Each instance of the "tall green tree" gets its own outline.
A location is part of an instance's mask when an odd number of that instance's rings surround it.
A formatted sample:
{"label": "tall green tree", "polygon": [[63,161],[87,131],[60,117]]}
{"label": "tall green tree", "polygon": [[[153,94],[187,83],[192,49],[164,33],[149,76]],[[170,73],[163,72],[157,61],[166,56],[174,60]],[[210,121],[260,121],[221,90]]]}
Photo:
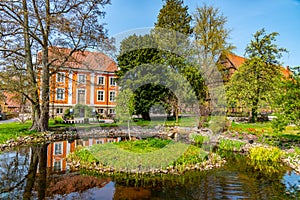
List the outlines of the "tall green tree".
{"label": "tall green tree", "polygon": [[[188,39],[192,33],[192,29],[191,24],[192,18],[188,11],[188,6],[185,6],[183,0],[166,0],[164,5],[160,10],[155,27],[152,33],[157,41],[158,47],[162,50],[159,52],[162,59],[162,62],[165,66],[170,67],[177,71],[178,73],[182,73],[183,69],[186,64],[185,60],[189,53],[188,49],[190,44]],[[178,122],[179,110],[178,101],[178,97],[174,96],[174,93],[170,92],[169,90],[165,89],[162,93],[166,95],[165,98],[173,108],[173,113],[176,119],[176,122]]]}
{"label": "tall green tree", "polygon": [[183,0],[168,0],[164,1],[166,2],[160,10],[157,18],[157,22],[155,24],[155,28],[159,27],[160,28],[177,31],[181,33],[186,35],[190,35],[192,33],[192,29],[190,24],[192,19],[188,12],[188,6],[184,6],[183,4]]}
{"label": "tall green tree", "polygon": [[[134,69],[144,64],[151,64],[148,66],[155,65],[161,63],[161,59],[157,45],[151,34],[147,34],[143,36],[138,36],[133,34],[121,42],[119,55],[117,58],[119,69],[116,74],[120,79],[124,78],[124,75]],[[155,95],[157,90],[161,90],[161,88],[152,84],[147,84],[137,88],[134,92],[134,100],[135,114],[141,114],[144,120],[150,120],[150,116],[149,113],[151,106],[160,101],[160,96]]]}
{"label": "tall green tree", "polygon": [[248,56],[248,60],[244,63],[232,77],[227,87],[227,96],[231,105],[238,105],[246,107],[251,110],[250,115],[251,122],[256,122],[259,108],[268,105],[270,106],[275,102],[273,101],[280,92],[279,87],[283,79],[283,75],[281,71],[280,61],[279,60],[284,52],[288,51],[284,48],[279,47],[274,43],[279,33],[274,32],[267,34],[264,28],[254,33],[254,37],[246,49],[246,55]]}
{"label": "tall green tree", "polygon": [[212,96],[213,93],[216,93],[216,90],[221,90],[223,86],[223,83],[219,73],[220,67],[218,61],[221,55],[226,54],[234,49],[235,47],[227,41],[230,39],[230,30],[226,29],[227,18],[221,13],[219,9],[214,7],[203,4],[203,7],[197,7],[195,13],[193,14],[194,18],[194,25],[193,34],[195,41],[194,55],[197,60],[191,66],[186,69],[185,73],[195,90],[199,101],[201,119],[199,122],[199,127],[203,127],[208,118],[208,116],[211,112],[211,108],[215,102],[221,103],[215,98],[222,98],[218,95]]}

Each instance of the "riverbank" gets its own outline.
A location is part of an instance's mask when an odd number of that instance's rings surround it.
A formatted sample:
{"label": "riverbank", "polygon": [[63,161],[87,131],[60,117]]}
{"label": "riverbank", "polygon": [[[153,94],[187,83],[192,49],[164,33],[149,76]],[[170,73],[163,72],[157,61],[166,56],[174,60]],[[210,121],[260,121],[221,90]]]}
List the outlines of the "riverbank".
{"label": "riverbank", "polygon": [[[252,134],[232,132],[228,131],[220,134],[214,134],[208,129],[200,129],[188,127],[156,127],[151,129],[142,127],[133,127],[131,130],[131,136],[137,140],[148,138],[170,139],[175,142],[181,142],[188,145],[192,144],[196,141],[190,136],[195,135],[199,137],[203,147],[208,148],[221,147],[228,151],[233,151],[243,153],[247,153],[252,148],[260,146],[267,148],[272,147],[272,145],[264,143],[262,139],[256,135]],[[59,132],[34,133],[33,135],[25,136],[20,136],[15,139],[11,139],[0,145],[0,150],[3,151],[22,145],[30,145],[36,143],[47,143],[69,139],[89,138],[98,137],[117,137],[128,138],[127,128],[118,127],[107,128],[99,127],[89,128],[85,127],[83,128],[73,128],[69,131]],[[154,171],[158,173],[164,173],[168,172],[176,174],[180,171],[190,170],[205,170],[220,166],[225,163],[221,158],[219,163],[213,163],[211,159],[215,159],[213,156],[208,158],[207,162],[203,165],[200,163],[195,163],[189,166],[184,170],[181,168],[178,172],[178,169],[170,168],[150,170],[142,172],[147,172]],[[299,173],[300,173],[300,151],[297,146],[293,146],[293,148],[285,148],[281,150],[283,153],[282,161]],[[93,169],[94,168],[101,172],[110,172],[116,170],[109,167],[105,168],[98,167],[93,163],[87,166],[81,166],[81,163],[77,161],[71,164],[75,168]],[[236,144],[240,144],[238,148],[234,148]],[[139,170],[136,169],[131,172],[135,173]],[[124,169],[119,171],[125,171]]]}

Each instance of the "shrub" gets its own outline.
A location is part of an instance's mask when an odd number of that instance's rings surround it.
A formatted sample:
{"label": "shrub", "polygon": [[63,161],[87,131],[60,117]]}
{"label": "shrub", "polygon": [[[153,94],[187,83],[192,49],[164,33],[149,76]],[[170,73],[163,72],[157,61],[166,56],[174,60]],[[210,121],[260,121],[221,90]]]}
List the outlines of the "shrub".
{"label": "shrub", "polygon": [[221,139],[219,144],[219,148],[220,150],[233,151],[240,151],[242,146],[246,143],[244,142],[238,141],[225,139]]}
{"label": "shrub", "polygon": [[191,140],[196,144],[203,144],[205,142],[209,141],[209,137],[208,136],[204,136],[195,134],[191,134],[190,137]]}
{"label": "shrub", "polygon": [[279,148],[275,147],[254,147],[250,149],[249,154],[249,158],[252,160],[258,161],[275,162],[279,162],[281,159],[283,155],[283,153]]}
{"label": "shrub", "polygon": [[61,116],[57,116],[54,118],[55,124],[63,124],[64,122],[63,118]]}

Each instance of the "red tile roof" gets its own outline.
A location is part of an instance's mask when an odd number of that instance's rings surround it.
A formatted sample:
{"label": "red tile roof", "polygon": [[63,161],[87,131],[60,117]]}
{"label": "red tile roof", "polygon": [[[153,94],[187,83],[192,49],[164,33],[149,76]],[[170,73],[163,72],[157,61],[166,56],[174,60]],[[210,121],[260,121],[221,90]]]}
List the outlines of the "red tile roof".
{"label": "red tile roof", "polygon": [[[105,54],[101,52],[81,51],[76,51],[71,54],[71,49],[67,48],[57,47],[50,47],[48,53],[49,51],[49,62],[54,61],[51,66],[57,67],[61,67],[61,66],[63,62],[63,67],[71,68],[76,69],[80,69],[95,70],[100,71],[113,72],[117,70],[118,69],[116,63],[110,57]],[[65,62],[66,57],[68,60]],[[40,53],[39,58],[41,55]]]}
{"label": "red tile roof", "polygon": [[232,63],[233,67],[234,65],[237,70],[238,68],[238,67],[242,65],[246,60],[246,58],[238,56],[234,54],[228,54],[227,56],[228,60]]}
{"label": "red tile roof", "polygon": [[[226,56],[230,63],[237,69],[244,63],[247,59],[243,57],[235,55],[236,54],[229,54]],[[286,78],[290,76],[292,72],[290,70],[288,66],[285,68],[286,67],[281,67],[281,71]]]}

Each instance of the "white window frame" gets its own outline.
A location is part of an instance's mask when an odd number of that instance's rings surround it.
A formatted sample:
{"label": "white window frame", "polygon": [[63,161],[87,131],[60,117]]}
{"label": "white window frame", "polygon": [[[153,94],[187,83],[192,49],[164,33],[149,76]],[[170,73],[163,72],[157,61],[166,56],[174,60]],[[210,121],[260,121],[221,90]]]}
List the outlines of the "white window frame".
{"label": "white window frame", "polygon": [[[116,85],[116,80],[115,79],[117,78],[113,77],[110,77],[109,82],[110,86],[116,86],[117,84]],[[112,81],[113,80],[115,81]],[[112,84],[113,83],[115,84]]]}
{"label": "white window frame", "polygon": [[[54,160],[53,163],[53,170],[55,171],[58,170],[56,171],[61,171],[62,169],[62,159],[58,160]],[[59,163],[59,169],[55,169],[55,163]]]}
{"label": "white window frame", "polygon": [[[115,102],[116,100],[116,91],[109,91],[109,102]],[[114,98],[112,101],[111,96],[112,96],[111,93],[114,93]]]}
{"label": "white window frame", "polygon": [[[65,89],[63,88],[56,88],[56,100],[65,100]],[[62,92],[62,97],[60,98],[57,97],[61,97],[57,95],[59,94],[58,91],[61,90]]]}
{"label": "white window frame", "polygon": [[78,88],[76,91],[76,103],[80,103],[78,101],[78,94],[79,90],[84,90],[85,94],[85,95],[84,99],[85,97],[84,101],[85,100],[83,104],[85,105],[87,100],[87,93],[86,89],[82,88]]}
{"label": "white window frame", "polygon": [[[97,102],[105,102],[105,91],[103,90],[97,90]],[[99,97],[98,99],[99,95],[98,96],[99,92],[103,92],[103,100],[99,100]]]}
{"label": "white window frame", "polygon": [[[64,113],[63,108],[56,108],[56,114],[63,114]],[[58,113],[58,111],[59,111],[59,112]]]}
{"label": "white window frame", "polygon": [[[81,84],[86,84],[86,74],[78,74],[78,83]],[[80,77],[83,76],[84,77],[84,81],[81,82]]]}
{"label": "white window frame", "polygon": [[[62,155],[63,153],[63,142],[54,142],[54,148],[53,155]],[[61,145],[61,152],[60,153],[56,153],[56,145]]]}
{"label": "white window frame", "polygon": [[[97,79],[97,85],[105,85],[105,76],[98,76]],[[104,79],[103,80],[103,83],[99,83],[100,78]]]}
{"label": "white window frame", "polygon": [[56,77],[56,82],[65,82],[65,72],[57,72]]}
{"label": "white window frame", "polygon": [[[115,109],[114,108],[110,108],[109,110],[109,114],[115,114]],[[114,112],[111,112],[112,111]]]}
{"label": "white window frame", "polygon": [[[103,108],[99,108],[98,110],[97,108],[97,112],[100,114],[104,114],[104,109]],[[102,112],[99,111],[102,110]]]}

